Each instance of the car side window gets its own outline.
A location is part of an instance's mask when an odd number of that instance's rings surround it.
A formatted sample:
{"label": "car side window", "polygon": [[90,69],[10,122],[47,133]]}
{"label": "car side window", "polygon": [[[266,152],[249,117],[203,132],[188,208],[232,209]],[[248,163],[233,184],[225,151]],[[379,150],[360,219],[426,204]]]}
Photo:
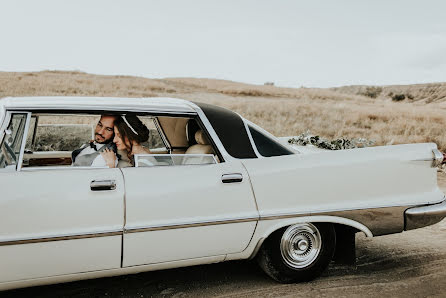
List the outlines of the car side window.
{"label": "car side window", "polygon": [[[2,167],[19,165],[21,169],[65,167],[109,167],[110,155],[107,162],[99,150],[103,147],[99,141],[93,142],[97,136],[105,138],[96,131],[100,127],[103,115],[95,113],[80,113],[43,111],[35,113],[15,113],[8,127],[1,149],[0,162]],[[220,162],[212,145],[206,137],[205,133],[198,125],[193,132],[195,143],[189,144],[187,132],[188,124],[194,118],[181,116],[156,116],[148,114],[136,115],[149,131],[149,137],[141,141],[139,145],[144,149],[134,155],[145,152],[160,157],[154,158],[150,157],[143,159],[140,166],[164,165],[166,157],[162,155],[173,155],[168,158],[171,165],[186,165],[209,164]],[[135,166],[135,159],[130,155],[117,154],[117,150],[129,150],[122,148],[118,149],[116,143],[125,144],[114,139],[114,134],[107,135],[108,143],[114,142],[115,157],[118,161],[118,167],[127,167],[126,158],[131,166]],[[21,144],[25,132],[27,132],[25,144]],[[116,117],[125,117],[115,113]],[[124,161],[119,165],[120,158]],[[24,146],[24,153],[20,151]],[[174,157],[175,154],[183,156]],[[25,129],[26,124],[29,128]]]}
{"label": "car side window", "polygon": [[25,148],[29,153],[36,152],[63,151],[71,151],[78,148],[93,137],[94,126],[99,116],[77,116],[77,117],[69,115],[41,115],[39,116],[34,116],[31,118],[29,131]]}
{"label": "car side window", "polygon": [[5,168],[12,167],[16,168],[18,163],[26,124],[27,114],[13,114],[6,130],[5,129],[5,134],[0,147],[0,169]]}
{"label": "car side window", "polygon": [[30,121],[23,159],[22,168],[35,167],[71,166],[72,162],[71,157],[73,151],[81,147],[94,138],[94,130],[95,126],[98,122],[100,115],[90,114],[75,114],[44,113],[40,114],[33,114]]}
{"label": "car side window", "polygon": [[286,148],[282,145],[273,140],[249,124],[248,126],[251,134],[258,151],[262,156],[267,157],[286,155],[294,154],[292,151]]}

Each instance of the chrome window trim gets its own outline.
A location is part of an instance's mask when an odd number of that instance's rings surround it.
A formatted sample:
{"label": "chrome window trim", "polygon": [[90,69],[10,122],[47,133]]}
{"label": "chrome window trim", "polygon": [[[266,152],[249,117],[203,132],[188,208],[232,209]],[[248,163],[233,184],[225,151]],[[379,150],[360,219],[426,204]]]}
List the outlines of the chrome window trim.
{"label": "chrome window trim", "polygon": [[9,123],[11,119],[11,114],[7,113],[5,113],[5,116],[2,123],[0,127],[1,128],[0,135],[0,144],[2,144],[5,133],[6,130]]}
{"label": "chrome window trim", "polygon": [[254,151],[258,158],[266,158],[260,154],[254,141],[248,126],[247,120],[239,115],[242,119],[244,123],[251,145],[254,150]]}
{"label": "chrome window trim", "polygon": [[[6,116],[6,109],[4,105],[2,105],[2,102],[0,97],[0,128],[4,127],[3,126],[3,121],[5,120]],[[1,131],[0,133],[0,140],[1,138]]]}
{"label": "chrome window trim", "polygon": [[53,170],[86,170],[105,169],[112,169],[106,166],[100,167],[79,166],[73,166],[69,165],[71,166],[51,166],[31,167],[25,167],[21,169],[21,171],[28,172],[44,171]]}
{"label": "chrome window trim", "polygon": [[153,121],[164,144],[166,149],[167,149],[170,154],[172,151],[171,146],[167,138],[164,133],[163,129],[162,129],[157,116],[153,118]]}
{"label": "chrome window trim", "polygon": [[29,130],[29,126],[31,117],[31,113],[30,112],[26,112],[27,116],[25,123],[25,127],[22,139],[21,147],[20,151],[19,160],[17,164],[17,171],[20,172],[23,164],[24,151],[25,149],[27,137]]}
{"label": "chrome window trim", "polygon": [[30,112],[21,111],[13,110],[6,110],[4,120],[1,127],[0,138],[0,146],[2,143],[5,135],[5,131],[7,127],[12,119],[12,115],[15,114],[26,114],[24,133],[22,137],[22,141],[20,149],[20,153],[18,157],[19,159],[15,166],[15,170],[14,170],[10,168],[2,168],[1,167],[0,172],[20,171],[20,167],[22,166],[23,158],[24,151],[26,143],[26,139],[28,132],[31,114]]}
{"label": "chrome window trim", "polygon": [[[256,124],[246,119],[244,119],[246,122],[248,126],[248,130],[249,130],[249,126],[251,126],[255,129],[256,129],[261,133],[267,138],[268,138],[275,143],[280,146],[294,153],[293,150],[280,143],[277,137],[273,135],[272,134]],[[255,142],[253,140],[254,144],[255,145]],[[257,150],[256,146],[254,146],[256,148]],[[249,135],[251,135],[250,133]]]}
{"label": "chrome window trim", "polygon": [[[178,156],[182,157],[186,156],[191,157],[211,157],[214,162],[213,164],[218,164],[217,160],[213,154],[154,154],[135,154],[135,164],[134,168],[142,168],[159,167],[159,166],[153,165],[155,166],[144,166],[140,167],[139,164],[139,158],[147,156],[151,157],[155,156],[156,157],[160,156],[161,157],[173,157]],[[173,166],[196,166],[209,165],[213,165],[210,163],[208,164],[194,164],[174,165],[167,165],[168,166],[172,167]],[[163,167],[167,166],[166,165],[160,166]]]}
{"label": "chrome window trim", "polygon": [[[0,133],[0,145],[2,144],[4,136],[5,136],[5,132],[9,123],[11,119],[11,114],[5,112],[3,121],[0,127],[1,128]],[[13,170],[13,169],[6,167],[4,168],[0,168],[0,173],[3,172],[9,172],[16,171],[16,169]]]}
{"label": "chrome window trim", "polygon": [[191,111],[182,109],[174,110],[175,109],[169,110],[159,108],[149,107],[146,108],[142,107],[135,107],[117,106],[104,108],[104,106],[90,106],[86,107],[76,106],[63,106],[52,105],[50,106],[8,106],[7,111],[11,110],[18,111],[27,111],[25,112],[34,111],[49,111],[53,110],[58,111],[78,111],[107,112],[123,112],[146,113],[154,113],[162,115],[179,115],[177,114],[186,115],[195,115],[198,113]]}
{"label": "chrome window trim", "polygon": [[34,128],[33,133],[33,135],[31,143],[31,151],[35,151],[34,150],[35,139],[36,135],[39,122],[39,118],[40,117],[36,116],[31,115],[31,120],[34,117],[36,119]]}
{"label": "chrome window trim", "polygon": [[189,120],[186,124],[186,138],[188,142],[190,142],[189,129]]}

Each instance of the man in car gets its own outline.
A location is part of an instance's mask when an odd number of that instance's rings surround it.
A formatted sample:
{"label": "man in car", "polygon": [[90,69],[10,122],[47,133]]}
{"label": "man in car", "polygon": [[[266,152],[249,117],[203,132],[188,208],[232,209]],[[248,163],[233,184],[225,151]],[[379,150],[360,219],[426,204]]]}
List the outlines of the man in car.
{"label": "man in car", "polygon": [[112,115],[102,115],[96,126],[95,131],[95,138],[88,143],[85,144],[80,148],[72,152],[72,166],[77,166],[108,167],[104,159],[101,154],[105,149],[110,149],[116,152],[115,144],[112,142],[114,137],[114,124],[116,117]]}

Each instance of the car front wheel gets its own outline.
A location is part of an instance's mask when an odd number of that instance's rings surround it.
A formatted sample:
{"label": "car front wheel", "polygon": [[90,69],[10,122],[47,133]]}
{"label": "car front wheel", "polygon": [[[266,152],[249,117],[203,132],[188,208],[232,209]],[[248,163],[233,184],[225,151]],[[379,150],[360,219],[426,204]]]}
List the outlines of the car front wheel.
{"label": "car front wheel", "polygon": [[329,223],[302,223],[283,228],[275,232],[267,238],[257,256],[257,259],[260,266],[268,275],[277,281],[284,283],[307,281],[311,280],[317,277],[325,270],[332,259],[335,251],[336,241],[336,233],[333,225]]}

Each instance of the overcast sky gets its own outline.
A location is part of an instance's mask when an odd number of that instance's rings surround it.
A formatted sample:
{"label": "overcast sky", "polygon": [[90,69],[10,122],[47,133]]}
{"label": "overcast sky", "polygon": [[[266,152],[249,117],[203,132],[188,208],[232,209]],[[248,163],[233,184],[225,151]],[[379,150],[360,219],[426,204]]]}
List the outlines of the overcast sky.
{"label": "overcast sky", "polygon": [[219,78],[258,84],[271,81],[281,86],[325,87],[358,84],[404,84],[446,81],[446,1],[339,0],[313,1],[284,0],[256,1],[232,0],[174,0],[144,1],[42,0],[36,1],[0,0],[0,71],[79,70],[91,73],[136,75],[152,78],[175,77],[198,77]]}

